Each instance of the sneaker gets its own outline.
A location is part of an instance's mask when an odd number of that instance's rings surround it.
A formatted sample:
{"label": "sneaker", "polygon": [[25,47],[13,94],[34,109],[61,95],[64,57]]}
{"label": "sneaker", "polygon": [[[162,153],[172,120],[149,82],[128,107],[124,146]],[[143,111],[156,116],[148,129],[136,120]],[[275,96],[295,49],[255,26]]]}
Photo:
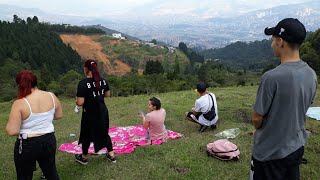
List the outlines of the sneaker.
{"label": "sneaker", "polygon": [[216,127],[216,124],[214,124],[209,127],[213,130],[216,129],[217,125]]}
{"label": "sneaker", "polygon": [[46,180],[46,178],[44,174],[43,173],[40,177],[41,180]]}
{"label": "sneaker", "polygon": [[83,165],[87,165],[88,161],[87,159],[83,158],[82,154],[75,154],[75,157],[76,161]]}
{"label": "sneaker", "polygon": [[113,163],[116,163],[116,157],[111,157],[107,152],[106,157],[107,159]]}
{"label": "sneaker", "polygon": [[208,126],[201,125],[199,131],[200,133],[205,131],[208,127]]}

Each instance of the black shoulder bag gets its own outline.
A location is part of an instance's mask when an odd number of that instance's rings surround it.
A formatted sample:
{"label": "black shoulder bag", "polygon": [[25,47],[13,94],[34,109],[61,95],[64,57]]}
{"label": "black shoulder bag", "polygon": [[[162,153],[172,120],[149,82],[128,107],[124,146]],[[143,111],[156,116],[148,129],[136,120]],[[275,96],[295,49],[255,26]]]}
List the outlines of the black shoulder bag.
{"label": "black shoulder bag", "polygon": [[212,106],[210,110],[204,114],[203,115],[204,118],[210,121],[212,121],[216,116],[215,108],[213,99],[211,95],[209,94],[207,94],[211,97],[212,101]]}

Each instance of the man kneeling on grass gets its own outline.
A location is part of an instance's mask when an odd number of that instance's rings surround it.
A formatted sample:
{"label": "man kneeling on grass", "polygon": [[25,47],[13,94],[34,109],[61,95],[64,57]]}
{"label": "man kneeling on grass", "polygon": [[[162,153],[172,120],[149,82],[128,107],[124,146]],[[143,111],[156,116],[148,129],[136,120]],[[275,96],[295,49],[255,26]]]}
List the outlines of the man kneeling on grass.
{"label": "man kneeling on grass", "polygon": [[218,118],[218,114],[216,98],[214,94],[210,92],[210,94],[207,90],[207,86],[206,83],[202,82],[197,83],[197,88],[195,91],[201,96],[195,101],[195,105],[193,109],[192,107],[192,112],[186,112],[185,115],[186,119],[190,121],[201,125],[200,126],[199,132],[203,132],[209,127],[211,127],[211,129],[215,129]]}

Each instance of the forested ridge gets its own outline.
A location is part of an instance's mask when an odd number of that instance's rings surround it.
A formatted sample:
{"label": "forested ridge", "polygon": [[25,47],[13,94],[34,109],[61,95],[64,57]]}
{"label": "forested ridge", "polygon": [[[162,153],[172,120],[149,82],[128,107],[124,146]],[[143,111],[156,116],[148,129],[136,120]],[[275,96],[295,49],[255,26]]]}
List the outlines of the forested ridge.
{"label": "forested ridge", "polygon": [[[274,67],[281,62],[279,59],[274,57],[274,55],[270,45],[271,45],[271,40],[264,40],[260,41],[256,41],[247,43],[245,42],[236,42],[226,46],[227,47],[216,49],[210,49],[200,52],[206,59],[217,60],[223,62],[224,66],[229,67],[233,69],[246,69],[250,71],[260,71],[268,67]],[[301,58],[309,64],[316,72],[320,73],[320,28],[316,32],[308,32],[307,37],[305,41],[301,47]]]}
{"label": "forested ridge", "polygon": [[49,84],[58,79],[63,75],[70,70],[82,73],[82,64],[81,57],[69,46],[63,43],[58,34],[59,33],[103,33],[103,31],[96,29],[84,29],[79,27],[66,25],[52,25],[48,23],[40,23],[36,15],[32,18],[28,17],[26,21],[20,18],[15,14],[12,22],[0,21],[0,87],[1,99],[8,100],[15,94],[15,84],[14,80],[16,73],[23,69],[29,69],[35,71],[39,79],[40,85],[42,88],[46,89]]}
{"label": "forested ridge", "polygon": [[218,60],[222,62],[227,66],[231,68],[238,69],[243,69],[243,68],[254,71],[263,69],[265,66],[271,63],[276,63],[272,50],[270,46],[271,44],[271,40],[264,40],[260,41],[256,41],[248,43],[239,41],[226,46],[227,47],[216,49],[210,49],[199,52],[207,59]]}
{"label": "forested ridge", "polygon": [[300,51],[301,55],[301,59],[302,59],[308,63],[316,72],[319,77],[320,75],[320,29],[318,29],[318,30],[309,34],[305,41],[302,45]]}

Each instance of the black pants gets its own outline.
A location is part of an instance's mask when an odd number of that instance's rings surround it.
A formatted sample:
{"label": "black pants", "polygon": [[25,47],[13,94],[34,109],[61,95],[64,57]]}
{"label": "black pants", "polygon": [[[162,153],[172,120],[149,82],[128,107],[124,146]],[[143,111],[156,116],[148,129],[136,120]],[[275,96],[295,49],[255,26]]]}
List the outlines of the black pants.
{"label": "black pants", "polygon": [[113,148],[111,139],[109,135],[109,115],[108,110],[106,106],[103,101],[103,103],[95,104],[82,113],[81,126],[79,142],[77,143],[82,144],[82,154],[87,156],[91,141],[92,143],[93,141],[94,145],[95,152],[97,152],[103,148],[106,147],[108,151],[108,152],[113,151]]}
{"label": "black pants", "polygon": [[202,125],[202,124],[199,123],[199,116],[202,115],[200,113],[194,117],[198,120],[198,121],[195,120],[190,116],[193,115],[193,112],[188,112],[187,117],[189,120],[195,123]]}
{"label": "black pants", "polygon": [[252,157],[250,179],[257,180],[299,180],[300,178],[300,171],[299,167],[301,163],[304,152],[304,146],[303,146],[299,148],[299,149],[282,159],[266,161],[267,162],[262,162],[257,160]]}
{"label": "black pants", "polygon": [[[83,155],[87,155],[88,154],[88,150],[90,146],[90,143],[92,142],[88,141],[87,142],[83,142],[82,145],[82,153]],[[107,134],[106,143],[106,147],[108,151],[108,152],[113,151],[113,148],[111,139],[109,135],[110,134]]]}
{"label": "black pants", "polygon": [[60,178],[57,172],[55,163],[56,143],[56,139],[54,133],[50,133],[42,136],[25,139],[22,140],[22,150],[20,154],[19,151],[20,139],[17,139],[14,149],[14,160],[16,168],[17,180],[32,180],[34,170],[36,165],[36,161],[37,161],[43,173],[48,180],[56,180]]}

